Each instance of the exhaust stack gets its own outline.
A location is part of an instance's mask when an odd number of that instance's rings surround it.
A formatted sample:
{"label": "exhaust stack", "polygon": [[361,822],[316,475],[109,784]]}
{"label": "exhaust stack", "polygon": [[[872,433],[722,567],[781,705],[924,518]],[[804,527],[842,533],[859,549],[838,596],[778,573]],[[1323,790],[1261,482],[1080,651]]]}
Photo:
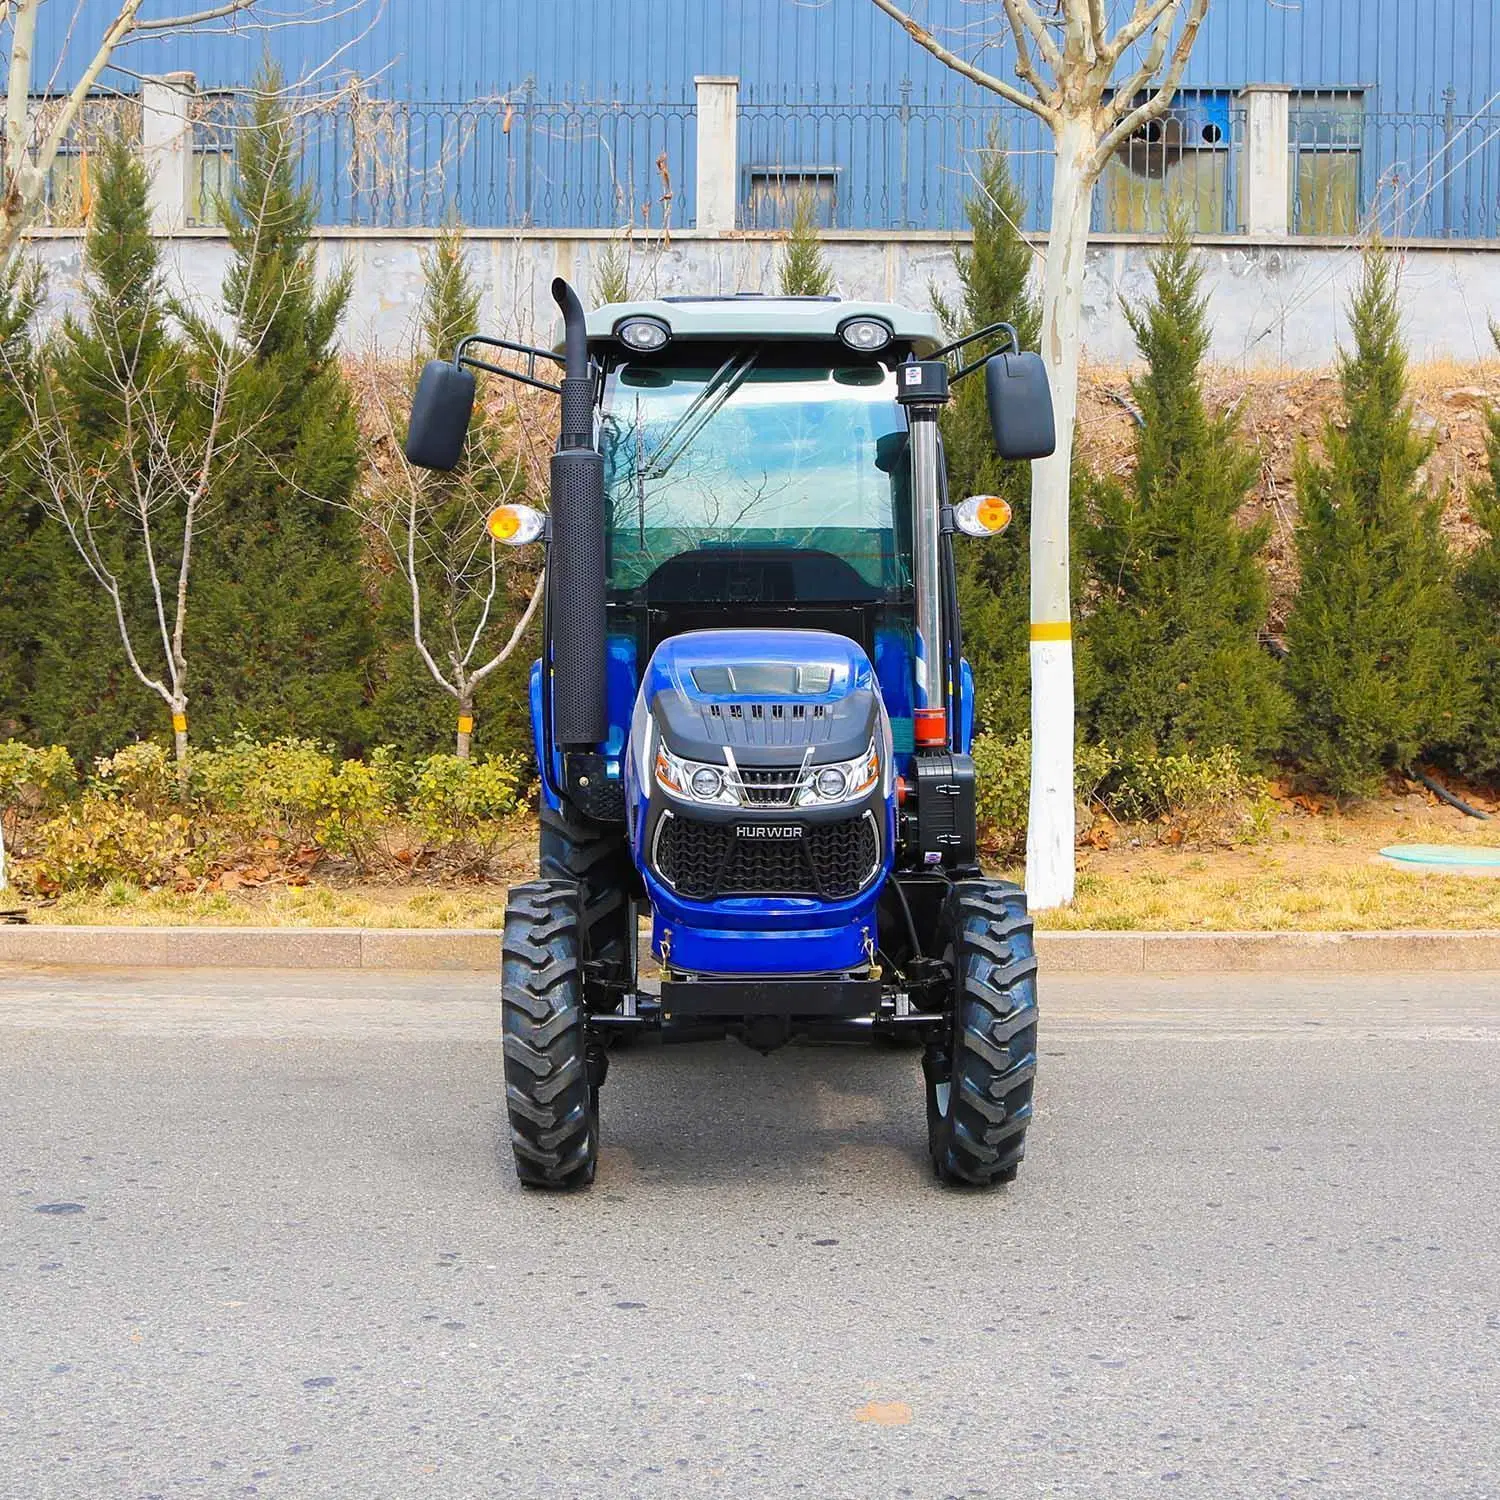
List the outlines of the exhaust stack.
{"label": "exhaust stack", "polygon": [[594,749],[608,737],[606,692],[605,527],[603,459],[594,445],[594,374],[588,358],[584,310],[568,281],[558,277],[551,288],[565,328],[565,372],[562,381],[560,433],[550,472],[551,545],[548,550],[548,615],[552,654],[551,669],[554,733],[564,751]]}

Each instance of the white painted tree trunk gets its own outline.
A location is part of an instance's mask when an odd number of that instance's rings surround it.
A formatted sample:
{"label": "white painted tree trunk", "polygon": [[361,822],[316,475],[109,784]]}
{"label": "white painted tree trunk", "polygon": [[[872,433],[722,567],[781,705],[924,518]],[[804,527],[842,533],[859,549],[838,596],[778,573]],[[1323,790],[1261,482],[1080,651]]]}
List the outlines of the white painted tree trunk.
{"label": "white painted tree trunk", "polygon": [[1031,540],[1031,673],[1032,759],[1026,881],[1029,905],[1036,911],[1070,904],[1075,890],[1074,689],[1069,568],[1069,537],[1072,459],[1077,407],[1082,297],[1092,198],[1092,158],[1098,142],[1091,116],[1064,116],[1055,128],[1056,158],[1051,226],[1044,276],[1041,346],[1054,400],[1058,441],[1056,454],[1033,465]]}
{"label": "white painted tree trunk", "polygon": [[456,740],[456,757],[460,760],[466,762],[470,760],[474,717],[473,696],[460,696],[458,711],[458,720]]}
{"label": "white painted tree trunk", "polygon": [[176,695],[169,704],[172,719],[174,748],[174,758],[180,780],[186,780],[189,746],[187,712],[187,705],[184,697]]}

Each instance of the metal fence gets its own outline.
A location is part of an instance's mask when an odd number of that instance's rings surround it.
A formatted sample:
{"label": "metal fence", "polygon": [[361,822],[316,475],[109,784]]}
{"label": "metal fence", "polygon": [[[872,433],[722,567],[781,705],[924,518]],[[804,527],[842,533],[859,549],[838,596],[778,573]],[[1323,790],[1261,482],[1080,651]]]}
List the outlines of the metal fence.
{"label": "metal fence", "polygon": [[[830,229],[966,229],[969,199],[982,196],[987,154],[1001,152],[1022,207],[1019,226],[1029,231],[1045,227],[1050,218],[1054,163],[1050,132],[1034,116],[1017,108],[902,102],[895,104],[750,104],[741,110],[741,224],[751,228],[785,228],[801,198],[810,203],[819,222]],[[1094,194],[1093,228],[1124,233],[1162,231],[1172,202],[1182,203],[1197,233],[1232,233],[1240,226],[1236,173],[1245,115],[1225,98],[1185,98],[1165,120],[1153,122],[1125,144],[1108,166]]]}
{"label": "metal fence", "polygon": [[740,110],[740,223],[750,229],[780,229],[789,224],[800,197],[808,200],[823,227],[847,229],[955,229],[967,226],[965,200],[973,194],[986,149],[1003,149],[1025,208],[1027,229],[1043,222],[1051,190],[1052,160],[1047,133],[1033,117],[1020,110],[977,110],[948,105],[914,104],[904,100],[894,104],[747,104]]}
{"label": "metal fence", "polygon": [[1293,233],[1347,235],[1377,228],[1387,237],[1490,239],[1500,237],[1500,115],[1461,115],[1450,102],[1442,115],[1365,113],[1350,96],[1329,96],[1293,108],[1290,131]]}
{"label": "metal fence", "polygon": [[[303,180],[315,190],[326,225],[386,228],[433,226],[452,216],[473,227],[608,228],[693,225],[698,120],[694,103],[543,100],[526,90],[512,96],[468,103],[400,101],[347,95],[301,105],[297,119]],[[1026,231],[1045,227],[1050,217],[1053,159],[1047,128],[1025,111],[985,104],[914,101],[905,92],[892,103],[744,103],[740,107],[737,194],[742,228],[782,230],[804,197],[824,228],[962,230],[990,151],[1004,151]],[[1290,126],[1290,227],[1300,235],[1352,235],[1377,227],[1390,237],[1500,238],[1500,116],[1467,117],[1449,105],[1441,115],[1367,113],[1358,93],[1294,95]],[[1245,113],[1231,94],[1182,95],[1170,115],[1125,143],[1094,191],[1094,229],[1142,234],[1164,228],[1170,203],[1181,204],[1200,235],[1239,232]],[[224,97],[199,102],[195,115],[196,222],[212,223],[215,199],[231,182],[238,102]],[[59,206],[73,187],[59,178]]]}
{"label": "metal fence", "polygon": [[466,102],[416,102],[347,95],[302,109],[298,123],[303,178],[317,193],[322,221],[332,225],[388,228],[432,226],[452,216],[473,227],[609,228],[630,225],[661,227],[691,223],[696,114],[694,105],[668,102],[630,105],[541,100],[524,92],[516,97]]}
{"label": "metal fence", "polygon": [[[472,227],[607,227],[680,225],[691,212],[695,106],[659,102],[633,105],[538,100],[533,94],[465,102],[393,100],[345,93],[326,100],[303,101],[296,114],[301,180],[315,192],[322,223],[343,227],[405,228],[434,226],[453,216]],[[233,97],[201,102],[195,116],[195,155],[203,161],[197,222],[213,222],[213,199],[232,179],[233,142],[244,113]]]}

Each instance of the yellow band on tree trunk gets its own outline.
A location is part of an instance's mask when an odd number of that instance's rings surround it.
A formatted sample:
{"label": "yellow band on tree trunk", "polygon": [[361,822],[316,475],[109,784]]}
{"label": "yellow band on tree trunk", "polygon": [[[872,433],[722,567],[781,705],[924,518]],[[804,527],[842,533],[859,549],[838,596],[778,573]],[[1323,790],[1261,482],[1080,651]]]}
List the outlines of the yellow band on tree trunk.
{"label": "yellow band on tree trunk", "polygon": [[1030,626],[1030,637],[1033,642],[1057,642],[1070,641],[1072,637],[1072,630],[1070,621],[1036,622]]}
{"label": "yellow band on tree trunk", "polygon": [[175,733],[186,733],[188,725],[186,713],[174,713],[172,716],[172,724]]}
{"label": "yellow band on tree trunk", "polygon": [[468,734],[473,732],[474,724],[474,720],[472,716],[462,715],[458,719],[458,732]]}

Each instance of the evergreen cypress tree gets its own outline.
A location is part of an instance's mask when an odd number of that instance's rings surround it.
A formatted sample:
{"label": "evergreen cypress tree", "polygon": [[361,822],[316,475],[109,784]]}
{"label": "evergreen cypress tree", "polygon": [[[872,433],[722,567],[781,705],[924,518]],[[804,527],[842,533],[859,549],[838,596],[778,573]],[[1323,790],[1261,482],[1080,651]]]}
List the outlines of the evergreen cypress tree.
{"label": "evergreen cypress tree", "polygon": [[[68,316],[43,353],[52,392],[77,452],[88,455],[123,499],[128,493],[130,467],[147,476],[155,464],[143,436],[127,455],[122,389],[129,384],[158,391],[165,423],[175,421],[186,401],[178,350],[167,328],[168,310],[157,245],[150,232],[147,173],[132,146],[119,138],[108,144],[100,160],[84,255],[84,282],[80,314]],[[141,686],[127,665],[111,605],[85,567],[59,523],[49,518],[35,532],[36,566],[48,576],[47,590],[37,601],[35,655],[30,675],[27,718],[34,740],[67,744],[82,761],[164,729],[161,701]],[[100,544],[121,583],[124,607],[134,640],[154,642],[156,626],[139,543],[122,520],[101,532]],[[164,555],[172,554],[181,542],[164,515],[156,536]]]}
{"label": "evergreen cypress tree", "polygon": [[[490,544],[485,532],[486,516],[497,503],[526,499],[520,465],[503,453],[499,435],[480,400],[477,405],[465,457],[454,473],[413,476],[422,489],[416,552],[425,637],[441,668],[449,670],[449,652],[457,642],[469,643],[483,615]],[[385,649],[373,710],[374,736],[409,755],[428,755],[453,743],[455,717],[463,707],[437,683],[413,642],[411,585],[405,570],[406,506],[387,506],[392,520],[381,528],[401,555],[383,585],[381,626]],[[450,356],[458,340],[478,326],[481,294],[469,263],[463,228],[451,222],[422,257],[425,284],[417,360]],[[530,750],[528,672],[537,649],[526,640],[482,683],[483,703],[476,706],[474,738],[490,752],[524,754]],[[501,548],[501,592],[473,654],[470,669],[481,666],[505,645],[524,607],[525,575],[539,560],[534,552],[516,556]]]}
{"label": "evergreen cypress tree", "polygon": [[19,448],[28,426],[27,398],[35,389],[34,319],[42,299],[44,282],[38,266],[15,257],[0,272],[0,738],[21,735],[29,724],[29,688],[38,645],[38,610],[49,597],[56,559],[50,531],[44,531],[45,514],[26,481]]}
{"label": "evergreen cypress tree", "polygon": [[[1464,624],[1462,637],[1469,665],[1477,687],[1472,724],[1456,754],[1457,764],[1469,773],[1493,779],[1500,778],[1500,410],[1490,409],[1487,440],[1490,481],[1470,497],[1473,517],[1487,534],[1483,543],[1467,560],[1459,576],[1459,592]],[[1495,330],[1496,343],[1500,346],[1500,329]]]}
{"label": "evergreen cypress tree", "polygon": [[222,294],[235,342],[248,357],[236,373],[231,391],[234,419],[250,432],[254,449],[233,466],[219,494],[215,524],[204,536],[195,605],[190,621],[199,728],[206,738],[224,738],[241,729],[261,737],[297,733],[357,748],[364,738],[363,711],[375,641],[373,606],[366,593],[360,523],[352,505],[360,473],[360,447],[353,402],[334,347],[352,287],[347,267],[320,288],[310,234],[316,213],[311,190],[296,187],[297,146],[279,71],[269,68],[258,78],[250,120],[238,135],[236,185],[221,208],[233,256]]}
{"label": "evergreen cypress tree", "polygon": [[628,251],[619,240],[610,240],[597,263],[591,285],[591,297],[595,306],[628,301],[630,296]]}
{"label": "evergreen cypress tree", "polygon": [[817,222],[815,200],[810,192],[802,191],[796,196],[792,224],[778,267],[780,295],[822,297],[833,293],[835,282],[833,270],[824,253]]}
{"label": "evergreen cypress tree", "polygon": [[1324,430],[1325,459],[1318,463],[1304,448],[1295,467],[1301,514],[1296,540],[1303,578],[1288,626],[1287,680],[1297,707],[1288,749],[1335,794],[1368,794],[1377,788],[1385,769],[1406,766],[1435,745],[1457,743],[1470,713],[1471,687],[1460,651],[1453,563],[1439,528],[1443,499],[1426,494],[1422,473],[1435,445],[1417,432],[1406,398],[1406,355],[1401,335],[1395,263],[1378,244],[1368,250],[1350,313],[1355,346],[1338,361],[1344,412]]}
{"label": "evergreen cypress tree", "polygon": [[1278,749],[1287,706],[1273,658],[1258,644],[1268,613],[1269,590],[1258,556],[1269,534],[1268,522],[1242,529],[1235,518],[1258,476],[1258,459],[1238,438],[1233,415],[1211,416],[1205,407],[1201,368],[1211,337],[1201,271],[1184,218],[1174,215],[1165,244],[1151,260],[1153,297],[1125,311],[1147,369],[1131,382],[1141,417],[1133,482],[1099,484],[1094,495],[1097,520],[1086,527],[1080,543],[1099,594],[1086,626],[1092,669],[1082,712],[1092,738],[1123,749],[1170,754],[1229,745],[1256,760]]}
{"label": "evergreen cypress tree", "polygon": [[[991,539],[955,538],[955,559],[966,656],[972,664],[986,728],[1007,738],[1029,729],[1029,553],[1030,465],[1001,462],[995,451],[982,372],[975,372],[957,387],[941,421],[951,495],[955,501],[972,494],[999,494],[1009,501],[1015,517],[1004,535]],[[1034,253],[1019,231],[1026,206],[1011,176],[1001,136],[992,132],[982,157],[975,190],[965,205],[973,237],[972,252],[954,252],[960,295],[955,306],[933,293],[933,304],[949,338],[956,339],[992,323],[1007,322],[1016,327],[1022,348],[1034,348],[1040,334],[1040,307],[1027,285]]]}

